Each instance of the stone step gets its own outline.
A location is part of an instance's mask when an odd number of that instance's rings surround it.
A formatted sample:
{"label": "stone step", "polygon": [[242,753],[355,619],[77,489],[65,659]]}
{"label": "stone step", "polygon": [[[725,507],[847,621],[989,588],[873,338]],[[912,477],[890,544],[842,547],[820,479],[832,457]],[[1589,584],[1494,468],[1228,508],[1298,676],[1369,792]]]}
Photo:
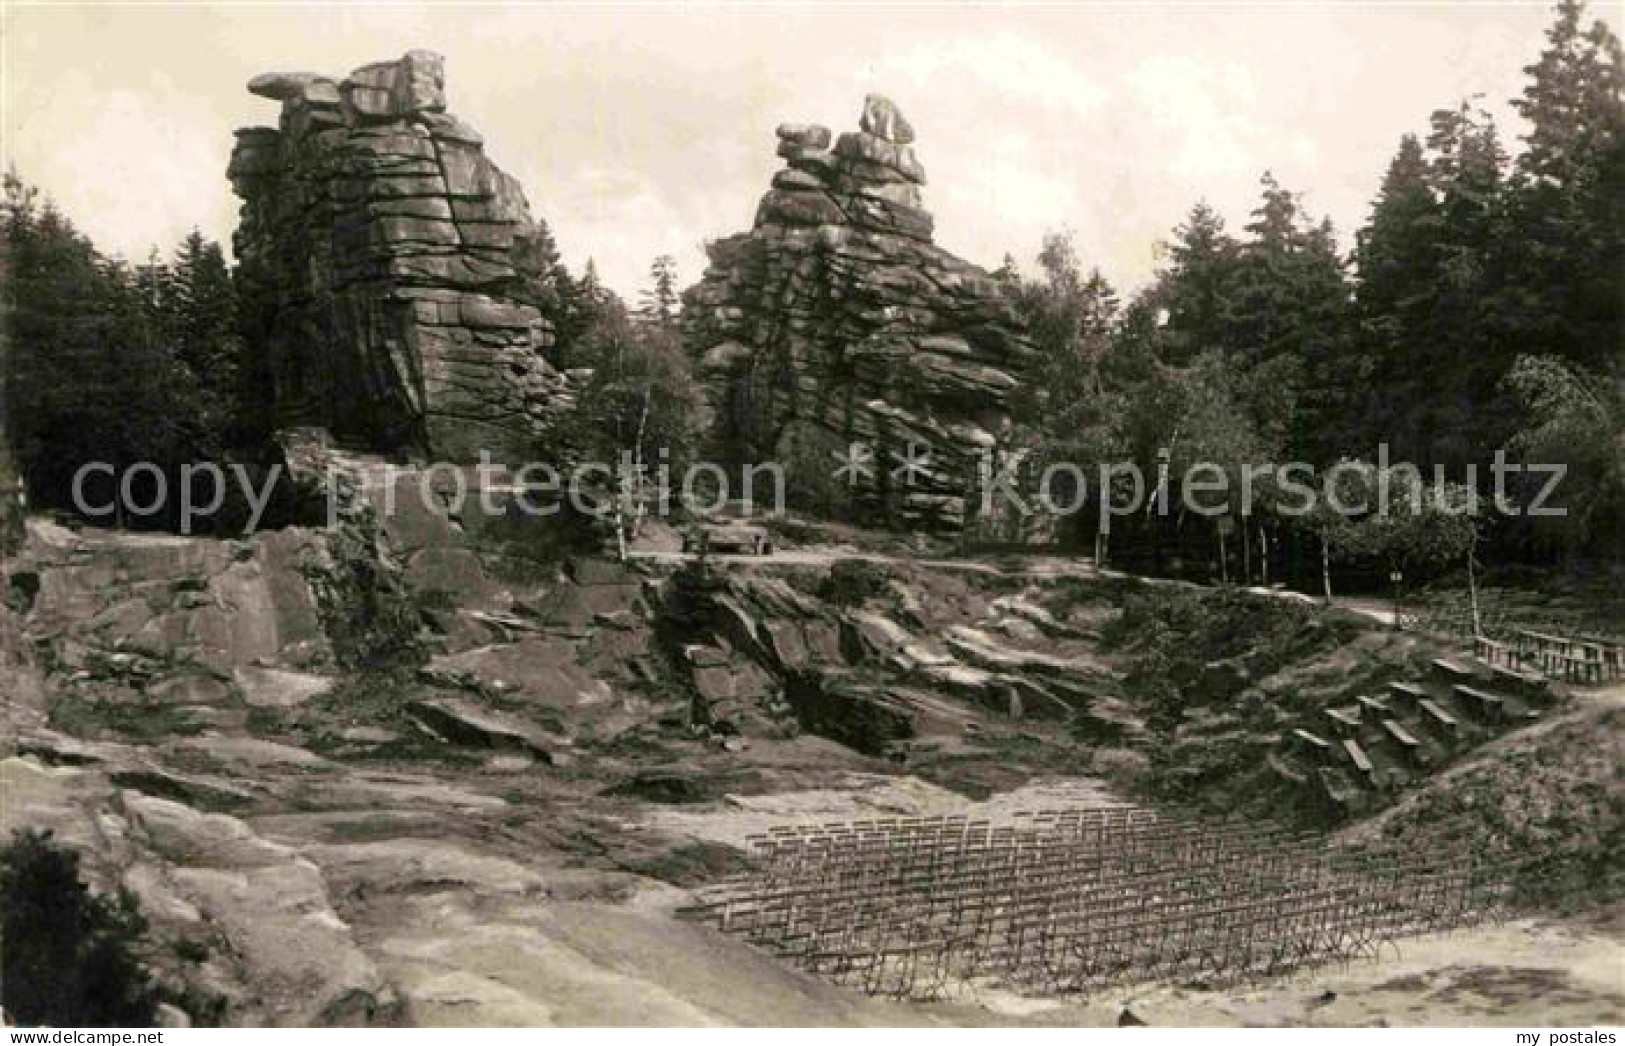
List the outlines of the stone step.
{"label": "stone step", "polygon": [[1309,731],[1299,728],[1294,728],[1291,733],[1291,739],[1295,743],[1306,747],[1306,751],[1322,756],[1329,755],[1333,749],[1332,743]]}
{"label": "stone step", "polygon": [[1506,700],[1504,696],[1470,685],[1459,683],[1452,686],[1452,691],[1463,699],[1462,705],[1471,710],[1476,717],[1492,721],[1498,720],[1503,716]]}
{"label": "stone step", "polygon": [[1369,802],[1368,792],[1339,768],[1326,766],[1320,768],[1318,775],[1324,792],[1333,802],[1353,810],[1363,809]]}
{"label": "stone step", "polygon": [[1345,736],[1358,731],[1361,727],[1362,723],[1359,706],[1355,706],[1351,709],[1345,708],[1329,707],[1322,710],[1329,721],[1333,732]]}
{"label": "stone step", "polygon": [[1469,665],[1447,658],[1436,658],[1431,661],[1431,666],[1435,674],[1451,682],[1469,682],[1482,678],[1482,674]]}
{"label": "stone step", "polygon": [[1518,697],[1480,687],[1457,683],[1453,690],[1462,697],[1466,703],[1485,719],[1491,722],[1513,725],[1521,721],[1539,718],[1541,711]]}
{"label": "stone step", "polygon": [[1399,721],[1392,719],[1386,719],[1382,721],[1382,728],[1398,743],[1408,750],[1419,750],[1422,742],[1408,730]]}
{"label": "stone step", "polygon": [[1355,699],[1366,712],[1381,716],[1393,714],[1389,704],[1380,697],[1361,695]]}
{"label": "stone step", "polygon": [[1431,727],[1441,730],[1455,742],[1459,743],[1464,731],[1463,725],[1454,715],[1430,698],[1425,698],[1418,702],[1420,708],[1427,718]]}
{"label": "stone step", "polygon": [[1278,752],[1268,752],[1266,756],[1266,765],[1279,777],[1296,785],[1302,786],[1308,784],[1310,777],[1309,771],[1287,754]]}

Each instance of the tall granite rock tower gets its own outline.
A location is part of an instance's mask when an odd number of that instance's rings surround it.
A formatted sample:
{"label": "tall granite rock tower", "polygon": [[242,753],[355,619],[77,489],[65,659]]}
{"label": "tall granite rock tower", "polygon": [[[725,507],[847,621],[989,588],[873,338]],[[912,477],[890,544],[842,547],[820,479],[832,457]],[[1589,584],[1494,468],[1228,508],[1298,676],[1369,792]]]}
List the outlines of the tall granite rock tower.
{"label": "tall granite rock tower", "polygon": [[446,110],[442,57],[414,50],[399,60],[365,65],[341,80],[306,73],[269,73],[250,81],[250,92],[282,103],[279,126],[239,130],[228,174],[243,203],[234,242],[242,272],[253,354],[269,379],[277,424],[321,426],[375,449],[411,451],[465,462],[488,450],[496,460],[526,460],[547,437],[553,420],[570,404],[570,384],[541,356],[553,332],[537,309],[521,300],[527,256],[538,232],[519,184],[485,157],[480,134]]}
{"label": "tall granite rock tower", "polygon": [[782,125],[777,153],[787,161],[760,202],[752,230],[710,244],[708,272],[685,296],[684,336],[716,414],[716,441],[725,452],[748,461],[777,461],[787,468],[791,497],[834,512],[846,511],[891,525],[942,532],[959,532],[974,522],[980,467],[1018,437],[1010,399],[1033,352],[1002,288],[987,272],[933,245],[933,217],[921,207],[925,174],[912,149],[914,131],[891,101],[870,95],[858,131],[832,138],[821,125]]}

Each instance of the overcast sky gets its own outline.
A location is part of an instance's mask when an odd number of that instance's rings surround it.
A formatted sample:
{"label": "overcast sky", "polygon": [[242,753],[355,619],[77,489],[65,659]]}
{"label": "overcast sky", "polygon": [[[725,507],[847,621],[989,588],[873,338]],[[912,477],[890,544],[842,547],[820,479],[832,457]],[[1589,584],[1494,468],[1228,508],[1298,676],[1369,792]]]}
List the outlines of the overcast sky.
{"label": "overcast sky", "polygon": [[277,104],[245,93],[244,82],[264,70],[308,70],[332,75],[421,46],[445,54],[449,107],[484,133],[491,158],[523,182],[534,211],[549,222],[573,271],[591,256],[610,285],[634,296],[655,254],[675,254],[686,284],[701,273],[701,242],[746,228],[775,168],[773,127],[786,119],[854,129],[866,91],[889,93],[915,125],[939,244],[992,268],[1007,250],[1029,263],[1045,230],[1072,228],[1083,256],[1126,289],[1141,285],[1156,268],[1156,244],[1203,197],[1239,228],[1256,199],[1258,175],[1268,167],[1317,214],[1331,214],[1347,247],[1402,133],[1425,130],[1428,112],[1479,92],[1515,138],[1507,99],[1517,94],[1551,17],[1547,5],[1192,5],[1028,7],[725,7],[325,5],[9,7],[4,37],[3,148],[27,181],[42,186],[103,249],[140,259],[154,242],[167,248],[194,226],[228,243],[237,207],[224,176],[235,126],[276,123]]}

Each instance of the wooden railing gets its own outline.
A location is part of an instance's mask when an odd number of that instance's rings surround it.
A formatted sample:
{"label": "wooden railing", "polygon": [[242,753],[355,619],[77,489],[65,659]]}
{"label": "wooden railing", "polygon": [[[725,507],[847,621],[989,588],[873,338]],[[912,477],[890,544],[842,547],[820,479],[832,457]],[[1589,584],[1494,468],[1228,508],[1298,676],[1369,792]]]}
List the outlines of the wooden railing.
{"label": "wooden railing", "polygon": [[1525,671],[1535,671],[1548,677],[1583,685],[1594,685],[1619,680],[1625,673],[1625,646],[1599,639],[1565,637],[1528,629],[1511,629],[1511,639],[1502,641],[1485,636],[1476,637],[1474,643],[1475,654],[1488,663]]}

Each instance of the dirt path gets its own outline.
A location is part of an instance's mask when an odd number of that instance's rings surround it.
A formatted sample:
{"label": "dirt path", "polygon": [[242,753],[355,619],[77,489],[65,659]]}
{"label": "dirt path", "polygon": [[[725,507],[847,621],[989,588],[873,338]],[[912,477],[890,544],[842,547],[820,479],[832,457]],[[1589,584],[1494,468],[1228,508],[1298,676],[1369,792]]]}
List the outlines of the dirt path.
{"label": "dirt path", "polygon": [[[1096,566],[1090,557],[1039,556],[1021,557],[1014,566],[975,558],[955,557],[918,557],[868,552],[846,546],[814,546],[777,551],[768,556],[712,554],[709,560],[730,566],[771,570],[777,567],[827,567],[843,559],[985,575],[1047,579],[1069,578],[1130,579],[1147,585],[1191,589],[1210,588],[1197,582],[1142,575]],[[1352,596],[1334,598],[1332,605],[1390,627],[1395,622],[1392,601]],[[670,548],[634,547],[628,554],[628,560],[677,565],[699,557]],[[1316,604],[1322,600],[1290,589],[1249,586],[1245,590],[1255,595]]]}

